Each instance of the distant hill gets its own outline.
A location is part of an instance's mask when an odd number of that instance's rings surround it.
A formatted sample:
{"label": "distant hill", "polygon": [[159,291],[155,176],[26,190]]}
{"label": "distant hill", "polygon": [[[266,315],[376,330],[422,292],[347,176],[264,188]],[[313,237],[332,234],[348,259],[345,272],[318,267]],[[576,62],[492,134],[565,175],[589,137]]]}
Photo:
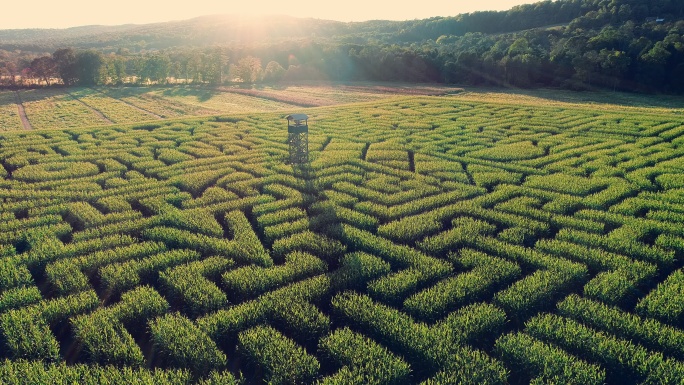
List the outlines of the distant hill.
{"label": "distant hill", "polygon": [[242,44],[251,44],[263,42],[273,42],[310,37],[316,35],[329,36],[341,33],[347,33],[348,24],[334,21],[310,19],[302,19],[286,16],[275,16],[255,18],[245,18],[228,15],[213,15],[200,17],[187,20],[137,25],[133,24],[114,26],[86,26],[62,29],[24,29],[0,30],[0,48],[16,48],[49,50],[67,46],[78,48],[91,48],[100,49],[113,48],[144,49],[163,49],[173,47]]}
{"label": "distant hill", "polygon": [[274,43],[296,39],[315,39],[319,41],[330,41],[362,43],[371,40],[398,43],[416,42],[428,39],[436,40],[440,35],[462,35],[469,32],[500,33],[517,31],[557,23],[566,23],[579,16],[585,11],[577,1],[548,1],[530,5],[517,6],[508,11],[477,12],[450,17],[438,17],[420,20],[398,21],[379,20],[349,23],[327,20],[298,18],[287,16],[243,17],[232,15],[215,15],[198,17],[186,20],[136,25],[100,26],[96,25],[59,29],[22,29],[0,30],[0,49],[18,49],[42,51],[50,51],[67,46],[78,48],[113,49],[119,48],[152,50],[187,46],[236,45]]}
{"label": "distant hill", "polygon": [[[192,46],[197,47],[217,45],[243,45],[273,43],[301,39],[355,43],[378,41],[391,44],[411,43],[437,39],[441,36],[461,36],[467,33],[507,33],[526,30],[550,25],[570,23],[574,20],[595,21],[590,27],[600,27],[605,24],[630,20],[638,22],[659,18],[669,20],[680,18],[684,12],[684,0],[548,0],[536,3],[517,6],[505,11],[487,11],[418,20],[398,21],[380,20],[348,23],[328,20],[298,18],[287,16],[243,17],[232,15],[216,15],[199,17],[186,20],[136,25],[100,26],[96,25],[59,29],[22,29],[0,30],[0,49],[10,50],[18,49],[50,52],[58,48],[68,46],[76,48],[150,50]],[[612,15],[608,20],[598,17],[607,13]]]}

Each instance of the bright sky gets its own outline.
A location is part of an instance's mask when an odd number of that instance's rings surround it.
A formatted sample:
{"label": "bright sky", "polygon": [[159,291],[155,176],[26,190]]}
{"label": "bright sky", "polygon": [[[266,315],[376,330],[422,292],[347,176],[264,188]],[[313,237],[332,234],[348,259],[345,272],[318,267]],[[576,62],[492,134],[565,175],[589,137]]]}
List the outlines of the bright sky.
{"label": "bright sky", "polygon": [[64,28],[76,26],[99,24],[103,25],[138,24],[187,19],[202,15],[223,14],[273,14],[345,21],[362,21],[375,19],[398,20],[421,19],[436,16],[454,16],[458,14],[482,10],[506,10],[518,4],[533,3],[540,0],[348,0],[335,1],[315,0],[187,0],[180,2],[176,1],[144,0],[116,0],[112,1],[92,0],[35,0],[28,2],[14,0],[6,0],[0,9],[0,29],[29,28]]}

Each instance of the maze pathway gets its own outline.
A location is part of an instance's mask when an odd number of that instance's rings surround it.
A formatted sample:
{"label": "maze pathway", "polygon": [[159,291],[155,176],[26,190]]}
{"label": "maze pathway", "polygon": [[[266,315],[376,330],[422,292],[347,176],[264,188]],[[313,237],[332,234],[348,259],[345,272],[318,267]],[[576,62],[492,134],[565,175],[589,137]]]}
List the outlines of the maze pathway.
{"label": "maze pathway", "polygon": [[681,383],[684,379],[684,177],[684,118],[673,114],[591,109],[587,107],[539,107],[469,102],[447,97],[409,97],[310,110],[310,165],[288,165],[285,120],[277,113],[201,118],[141,125],[4,133],[0,142],[0,352],[0,380],[23,382],[19,373],[30,373],[35,378],[144,380],[154,383],[235,382],[241,375],[247,383],[413,384],[464,383]]}

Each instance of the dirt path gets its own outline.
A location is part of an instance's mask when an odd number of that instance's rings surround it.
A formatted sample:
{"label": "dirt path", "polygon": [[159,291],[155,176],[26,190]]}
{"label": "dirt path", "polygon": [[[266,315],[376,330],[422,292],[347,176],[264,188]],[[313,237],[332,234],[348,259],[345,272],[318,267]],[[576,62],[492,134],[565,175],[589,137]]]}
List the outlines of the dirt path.
{"label": "dirt path", "polygon": [[116,124],[112,120],[107,117],[100,111],[86,103],[72,94],[67,92],[68,95],[74,100],[82,104],[97,114],[97,116],[109,124]]}
{"label": "dirt path", "polygon": [[18,113],[22,122],[23,128],[26,130],[32,130],[33,128],[30,122],[27,117],[25,110],[18,91],[15,91],[15,101],[17,105],[18,111]]}
{"label": "dirt path", "polygon": [[164,119],[163,117],[152,112],[139,107],[129,102],[122,99],[112,97],[94,88],[90,88],[93,90],[105,96],[106,97],[119,101],[133,108],[149,115],[157,119]]}

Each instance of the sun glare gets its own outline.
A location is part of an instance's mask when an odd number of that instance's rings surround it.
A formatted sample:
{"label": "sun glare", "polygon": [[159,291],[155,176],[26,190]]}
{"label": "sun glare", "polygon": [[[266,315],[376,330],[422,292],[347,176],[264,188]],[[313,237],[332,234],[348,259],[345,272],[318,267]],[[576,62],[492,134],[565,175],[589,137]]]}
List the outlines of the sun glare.
{"label": "sun glare", "polygon": [[62,28],[96,24],[105,25],[136,24],[181,20],[204,15],[223,14],[235,14],[249,16],[278,15],[346,21],[360,21],[380,19],[393,20],[409,20],[440,16],[450,16],[480,10],[505,10],[519,4],[532,2],[535,0],[483,0],[476,2],[452,2],[429,0],[418,2],[399,3],[385,0],[370,2],[363,0],[352,0],[336,3],[306,0],[278,1],[230,2],[211,0],[197,0],[186,6],[158,1],[142,2],[130,0],[120,0],[114,5],[103,8],[102,3],[82,0],[67,0],[63,1],[39,0],[32,3],[31,12],[26,12],[25,5],[19,2],[9,2],[3,6],[3,11],[0,15],[0,29],[29,28]]}

